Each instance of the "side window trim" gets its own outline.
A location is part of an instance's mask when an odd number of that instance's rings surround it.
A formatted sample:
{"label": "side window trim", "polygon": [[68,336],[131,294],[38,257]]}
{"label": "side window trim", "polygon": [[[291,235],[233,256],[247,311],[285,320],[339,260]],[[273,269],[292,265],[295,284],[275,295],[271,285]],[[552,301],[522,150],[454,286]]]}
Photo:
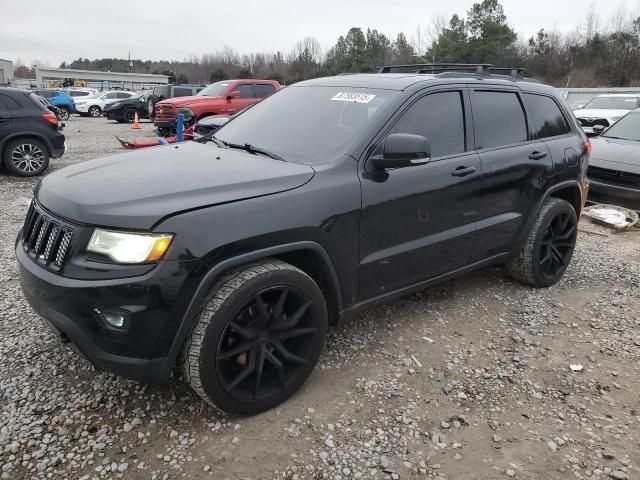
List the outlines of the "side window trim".
{"label": "side window trim", "polygon": [[466,87],[458,85],[435,89],[426,89],[416,93],[405,102],[384,126],[366,151],[365,164],[376,151],[381,142],[389,133],[409,110],[414,105],[419,101],[430,95],[441,93],[456,92],[460,94],[462,108],[465,148],[463,152],[437,157],[432,157],[430,163],[469,155],[474,152],[470,149],[469,136],[468,132],[469,128],[469,124],[468,120],[469,116],[467,100],[465,95]]}
{"label": "side window trim", "polygon": [[532,140],[530,124],[528,114],[523,101],[521,90],[514,88],[501,88],[498,86],[490,86],[482,87],[474,86],[469,89],[471,114],[473,115],[472,96],[477,92],[514,93],[517,98],[524,115],[526,128],[527,140],[506,145],[502,145],[485,148],[478,148],[477,141],[476,123],[473,121],[474,141],[474,151],[479,152],[489,152],[517,146],[526,145],[532,143],[538,142],[541,140]]}

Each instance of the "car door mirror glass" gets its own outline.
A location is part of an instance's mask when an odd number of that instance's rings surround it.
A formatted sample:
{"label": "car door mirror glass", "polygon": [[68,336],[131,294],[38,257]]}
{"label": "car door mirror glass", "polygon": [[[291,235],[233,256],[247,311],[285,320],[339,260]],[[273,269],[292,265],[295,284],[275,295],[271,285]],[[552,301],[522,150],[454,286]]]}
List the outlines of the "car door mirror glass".
{"label": "car door mirror glass", "polygon": [[388,136],[385,140],[383,150],[381,155],[376,155],[371,159],[374,166],[379,169],[398,168],[422,165],[428,163],[431,159],[431,149],[429,141],[426,137],[419,135],[404,133],[395,133]]}
{"label": "car door mirror glass", "polygon": [[227,97],[227,99],[231,100],[232,99],[237,99],[241,97],[241,92],[239,91],[232,91]]}

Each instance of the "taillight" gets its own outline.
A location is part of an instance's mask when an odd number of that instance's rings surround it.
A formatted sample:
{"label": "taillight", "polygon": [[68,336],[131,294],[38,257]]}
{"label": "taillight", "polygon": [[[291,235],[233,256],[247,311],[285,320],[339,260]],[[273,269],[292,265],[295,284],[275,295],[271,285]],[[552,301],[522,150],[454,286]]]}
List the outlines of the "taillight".
{"label": "taillight", "polygon": [[55,114],[48,112],[50,113],[45,113],[40,116],[52,124],[57,126],[58,124],[58,119]]}
{"label": "taillight", "polygon": [[587,154],[590,158],[592,150],[592,145],[590,141],[587,141],[586,146],[586,147]]}

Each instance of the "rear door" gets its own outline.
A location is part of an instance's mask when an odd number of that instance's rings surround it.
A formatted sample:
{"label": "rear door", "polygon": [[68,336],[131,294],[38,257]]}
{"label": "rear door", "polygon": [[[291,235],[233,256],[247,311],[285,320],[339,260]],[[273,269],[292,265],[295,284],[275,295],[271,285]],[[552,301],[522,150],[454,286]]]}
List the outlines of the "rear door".
{"label": "rear door", "polygon": [[473,260],[478,261],[512,251],[528,215],[540,197],[540,192],[553,172],[552,160],[545,142],[530,138],[528,123],[521,95],[517,89],[498,88],[492,89],[474,89],[471,93],[471,100],[476,146],[482,162],[482,190],[479,201],[478,237],[473,249]]}
{"label": "rear door", "polygon": [[461,268],[469,263],[475,232],[478,193],[481,186],[481,170],[479,156],[471,150],[468,96],[463,88],[425,93],[404,110],[387,131],[382,133],[375,153],[389,133],[407,133],[423,135],[431,142],[432,158],[429,163],[419,166],[372,172],[366,165],[361,177],[363,210],[361,216],[360,239],[361,252],[360,267],[360,293],[363,300],[407,287]]}

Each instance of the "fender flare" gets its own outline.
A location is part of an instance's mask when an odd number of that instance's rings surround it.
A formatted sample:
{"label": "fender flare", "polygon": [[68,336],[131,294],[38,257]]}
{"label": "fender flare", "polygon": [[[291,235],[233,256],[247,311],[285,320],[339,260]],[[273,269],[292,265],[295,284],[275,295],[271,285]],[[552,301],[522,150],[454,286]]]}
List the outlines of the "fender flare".
{"label": "fender flare", "polygon": [[44,143],[48,149],[51,156],[54,150],[51,141],[42,134],[38,132],[30,131],[18,131],[20,132],[13,133],[4,138],[0,142],[0,157],[4,150],[6,144],[13,139],[23,137],[32,137]]}
{"label": "fender flare", "polygon": [[168,356],[166,377],[168,377],[182,349],[185,340],[195,325],[196,317],[204,300],[217,279],[226,271],[243,264],[285,253],[302,250],[311,250],[318,253],[329,273],[331,285],[335,292],[339,311],[342,311],[342,293],[335,268],[327,252],[319,243],[312,241],[302,241],[293,243],[273,246],[246,253],[226,259],[218,263],[205,274],[191,299],[182,319],[171,346]]}
{"label": "fender flare", "polygon": [[585,200],[582,196],[582,188],[580,183],[576,180],[568,180],[556,184],[547,189],[544,195],[540,198],[532,212],[534,212],[527,219],[518,239],[517,247],[514,251],[514,255],[522,248],[532,226],[539,214],[545,201],[558,191],[569,188],[573,188],[577,189],[581,196],[581,201],[584,205]]}

